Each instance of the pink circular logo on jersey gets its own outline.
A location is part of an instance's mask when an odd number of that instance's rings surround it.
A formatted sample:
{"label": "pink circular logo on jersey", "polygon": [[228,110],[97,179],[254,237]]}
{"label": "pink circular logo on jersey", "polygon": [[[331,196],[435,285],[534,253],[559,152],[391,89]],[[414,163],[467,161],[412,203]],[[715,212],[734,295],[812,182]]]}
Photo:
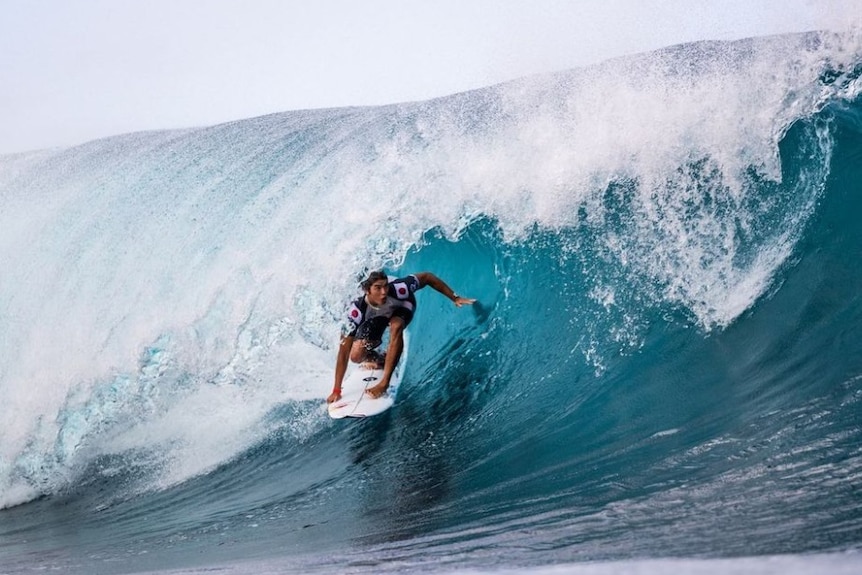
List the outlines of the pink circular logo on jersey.
{"label": "pink circular logo on jersey", "polygon": [[402,296],[407,294],[407,290],[405,287],[401,286],[398,289],[398,294]]}
{"label": "pink circular logo on jersey", "polygon": [[358,310],[354,309],[352,310],[351,311],[351,317],[356,318],[360,315],[359,314]]}

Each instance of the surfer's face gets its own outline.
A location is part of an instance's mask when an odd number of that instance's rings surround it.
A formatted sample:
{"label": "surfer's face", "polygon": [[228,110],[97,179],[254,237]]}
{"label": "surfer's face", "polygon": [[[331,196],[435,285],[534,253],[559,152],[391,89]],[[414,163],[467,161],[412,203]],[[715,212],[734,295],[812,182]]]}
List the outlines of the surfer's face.
{"label": "surfer's face", "polygon": [[386,280],[381,279],[372,283],[367,292],[367,299],[369,303],[374,306],[380,306],[384,304],[387,298],[388,284]]}

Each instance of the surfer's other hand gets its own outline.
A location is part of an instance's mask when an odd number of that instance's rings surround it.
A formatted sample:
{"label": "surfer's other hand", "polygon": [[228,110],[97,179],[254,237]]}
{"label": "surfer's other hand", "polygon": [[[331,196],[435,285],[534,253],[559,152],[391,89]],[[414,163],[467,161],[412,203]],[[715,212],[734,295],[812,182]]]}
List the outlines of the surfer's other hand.
{"label": "surfer's other hand", "polygon": [[466,298],[456,295],[455,294],[453,302],[457,307],[461,307],[464,305],[471,305],[475,303],[477,299],[471,298]]}
{"label": "surfer's other hand", "polygon": [[329,396],[326,401],[328,402],[326,403],[332,403],[340,399],[341,397],[341,390],[333,390],[333,391]]}
{"label": "surfer's other hand", "polygon": [[380,397],[388,391],[388,385],[382,386],[384,385],[378,385],[373,387],[366,389],[366,392],[371,398],[376,399]]}

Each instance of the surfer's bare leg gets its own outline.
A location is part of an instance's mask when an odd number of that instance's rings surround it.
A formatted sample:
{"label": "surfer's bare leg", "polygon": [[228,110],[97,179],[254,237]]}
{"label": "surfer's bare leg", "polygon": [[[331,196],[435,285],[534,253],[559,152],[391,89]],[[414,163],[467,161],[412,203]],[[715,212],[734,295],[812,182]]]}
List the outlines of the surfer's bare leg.
{"label": "surfer's bare leg", "polygon": [[350,353],[350,361],[362,364],[372,364],[365,367],[380,369],[384,366],[381,364],[382,357],[374,350],[379,344],[379,342],[370,342],[367,340],[354,340]]}
{"label": "surfer's bare leg", "polygon": [[365,391],[373,398],[378,398],[386,392],[390,384],[390,380],[394,369],[397,365],[403,350],[403,332],[405,325],[405,321],[401,318],[396,316],[391,318],[389,325],[390,333],[390,339],[389,344],[385,358],[384,371],[381,382]]}

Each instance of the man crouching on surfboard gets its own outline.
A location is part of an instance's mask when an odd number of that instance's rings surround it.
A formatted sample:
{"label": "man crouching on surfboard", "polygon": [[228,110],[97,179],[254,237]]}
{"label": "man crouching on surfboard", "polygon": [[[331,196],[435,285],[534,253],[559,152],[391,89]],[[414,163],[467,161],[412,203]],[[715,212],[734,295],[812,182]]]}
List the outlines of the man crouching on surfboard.
{"label": "man crouching on surfboard", "polygon": [[[341,398],[341,387],[349,360],[358,363],[372,363],[376,369],[383,368],[383,375],[379,384],[365,391],[375,399],[387,392],[393,371],[399,360],[403,350],[403,331],[411,321],[416,308],[415,291],[430,286],[448,298],[457,306],[473,304],[476,300],[460,297],[444,282],[432,273],[422,272],[392,280],[381,270],[371,272],[361,285],[366,295],[352,302],[348,310],[350,329],[342,338],[338,352],[333,390],[326,402],[331,403]],[[383,335],[388,326],[390,331],[390,339],[387,351],[382,357],[375,349],[381,344]]]}

